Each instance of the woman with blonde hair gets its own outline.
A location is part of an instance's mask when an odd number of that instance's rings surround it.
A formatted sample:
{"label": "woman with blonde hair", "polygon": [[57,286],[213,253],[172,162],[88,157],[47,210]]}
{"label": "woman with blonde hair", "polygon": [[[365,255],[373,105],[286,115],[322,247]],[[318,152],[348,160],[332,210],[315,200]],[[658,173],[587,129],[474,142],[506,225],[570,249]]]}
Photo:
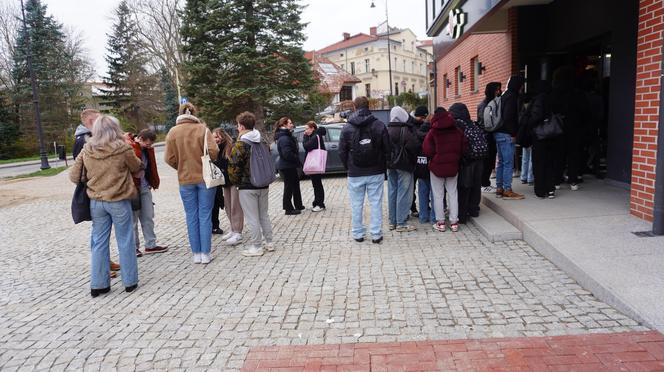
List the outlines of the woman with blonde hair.
{"label": "woman with blonde hair", "polygon": [[138,274],[133,227],[133,213],[130,200],[136,197],[137,193],[131,174],[141,170],[141,160],[135,155],[133,150],[125,141],[117,119],[107,115],[100,115],[92,126],[92,135],[84,146],[69,174],[70,180],[77,184],[82,178],[87,181],[87,193],[90,199],[90,210],[92,219],[91,242],[91,296],[95,297],[110,291],[110,240],[111,228],[114,227],[119,254],[122,280],[127,292],[131,292],[137,287]]}
{"label": "woman with blonde hair", "polygon": [[176,125],[169,130],[166,139],[165,162],[177,171],[181,197],[185,211],[187,228],[189,241],[193,255],[193,262],[206,264],[210,262],[211,240],[212,228],[211,217],[216,188],[208,189],[203,179],[201,158],[204,153],[206,137],[210,159],[216,159],[218,151],[212,135],[204,122],[195,116],[197,110],[192,104],[188,103],[180,107],[180,114],[176,120]]}
{"label": "woman with blonde hair", "polygon": [[218,187],[215,199],[215,204],[212,215],[213,234],[224,234],[220,227],[219,216],[219,208],[225,209],[226,214],[231,226],[231,230],[221,238],[229,245],[238,245],[242,240],[242,234],[244,217],[239,200],[239,194],[237,188],[231,184],[228,174],[228,164],[233,146],[233,141],[229,134],[221,128],[215,128],[213,131],[213,137],[219,148],[219,154],[215,163],[219,167],[223,174],[226,182],[222,187]]}

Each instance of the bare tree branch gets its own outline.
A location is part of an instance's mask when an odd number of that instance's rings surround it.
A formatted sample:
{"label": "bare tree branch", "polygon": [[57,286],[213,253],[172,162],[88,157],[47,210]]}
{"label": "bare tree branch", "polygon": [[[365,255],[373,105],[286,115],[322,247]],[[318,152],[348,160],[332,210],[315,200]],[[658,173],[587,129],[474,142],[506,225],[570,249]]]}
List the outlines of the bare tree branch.
{"label": "bare tree branch", "polygon": [[2,2],[0,5],[0,89],[7,89],[12,90],[15,86],[15,82],[12,76],[12,72],[13,68],[16,40],[18,33],[21,28],[19,20],[19,10],[17,6],[10,2]]}

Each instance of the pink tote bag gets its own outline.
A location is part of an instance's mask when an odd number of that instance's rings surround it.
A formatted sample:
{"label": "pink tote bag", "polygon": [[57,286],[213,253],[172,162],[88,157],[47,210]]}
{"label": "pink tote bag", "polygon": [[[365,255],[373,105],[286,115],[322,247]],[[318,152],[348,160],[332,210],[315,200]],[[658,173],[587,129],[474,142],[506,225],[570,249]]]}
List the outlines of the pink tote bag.
{"label": "pink tote bag", "polygon": [[320,148],[320,138],[317,134],[318,148],[313,150],[308,153],[303,167],[303,171],[306,175],[319,174],[324,174],[326,169],[327,155],[327,151]]}

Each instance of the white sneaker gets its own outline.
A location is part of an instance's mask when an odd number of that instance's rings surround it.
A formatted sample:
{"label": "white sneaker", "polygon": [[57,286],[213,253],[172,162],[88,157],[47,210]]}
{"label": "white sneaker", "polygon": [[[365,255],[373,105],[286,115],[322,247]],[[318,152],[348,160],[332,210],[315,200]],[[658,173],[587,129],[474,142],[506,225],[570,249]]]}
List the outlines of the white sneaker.
{"label": "white sneaker", "polygon": [[242,255],[246,257],[254,257],[261,256],[264,254],[264,250],[262,248],[254,246],[249,246],[249,247],[241,252]]}
{"label": "white sneaker", "polygon": [[222,240],[225,241],[232,237],[235,233],[231,231],[221,237]]}
{"label": "white sneaker", "polygon": [[579,185],[577,184],[570,184],[570,187],[571,191],[578,191],[579,189]]}
{"label": "white sneaker", "polygon": [[200,253],[193,253],[193,263],[198,264],[200,264],[202,260],[202,254]]}
{"label": "white sneaker", "polygon": [[242,235],[239,233],[233,233],[233,234],[230,238],[226,240],[226,243],[229,245],[234,246],[241,243],[242,239]]}
{"label": "white sneaker", "polygon": [[487,187],[483,187],[482,190],[483,193],[495,193],[496,190],[495,189],[493,186],[485,186]]}
{"label": "white sneaker", "polygon": [[326,208],[321,208],[320,206],[316,206],[312,208],[312,212],[319,212],[324,210]]}
{"label": "white sneaker", "polygon": [[275,247],[274,242],[266,242],[264,246],[265,250],[269,252],[273,252],[275,251]]}
{"label": "white sneaker", "polygon": [[201,255],[201,259],[200,263],[205,264],[206,264],[210,263],[212,259],[209,253],[202,253]]}

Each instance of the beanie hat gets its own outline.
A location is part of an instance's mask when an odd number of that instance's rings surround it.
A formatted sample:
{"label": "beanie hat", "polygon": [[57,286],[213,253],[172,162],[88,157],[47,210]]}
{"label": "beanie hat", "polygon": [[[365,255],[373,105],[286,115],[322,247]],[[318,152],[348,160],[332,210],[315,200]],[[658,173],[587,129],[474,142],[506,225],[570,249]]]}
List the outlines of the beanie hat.
{"label": "beanie hat", "polygon": [[419,106],[415,109],[414,116],[426,116],[429,114],[428,109],[426,106]]}

